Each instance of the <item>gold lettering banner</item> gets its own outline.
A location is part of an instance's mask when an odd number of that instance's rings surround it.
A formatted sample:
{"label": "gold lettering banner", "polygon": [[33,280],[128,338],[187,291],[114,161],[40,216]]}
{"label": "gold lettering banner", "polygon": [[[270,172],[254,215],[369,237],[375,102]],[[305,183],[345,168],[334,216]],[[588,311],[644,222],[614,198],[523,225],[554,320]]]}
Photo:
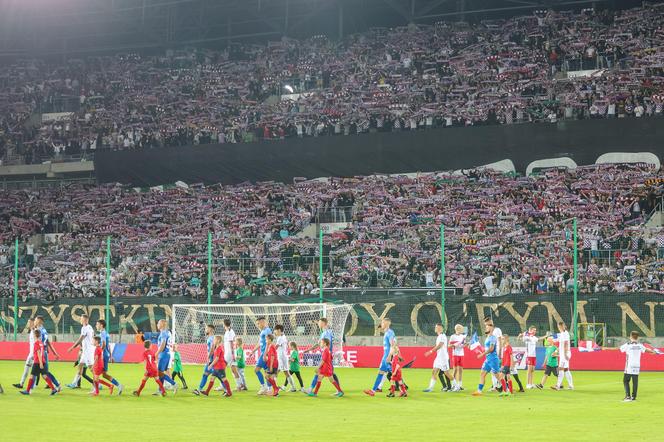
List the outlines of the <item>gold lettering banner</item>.
{"label": "gold lettering banner", "polygon": [[[556,331],[558,321],[562,321],[571,327],[573,307],[573,297],[565,295],[518,295],[493,298],[450,296],[445,300],[444,315],[439,293],[431,290],[326,290],[326,302],[342,302],[355,304],[346,324],[346,336],[379,336],[378,325],[383,318],[389,317],[398,336],[432,336],[434,325],[442,320],[450,333],[457,322],[480,334],[484,317],[490,316],[505,334],[516,335],[534,324],[542,331]],[[609,336],[627,336],[631,330],[636,330],[646,337],[664,336],[664,295],[644,293],[624,294],[619,295],[607,293],[579,297],[577,304],[578,323],[593,322],[605,327]],[[50,304],[37,301],[20,304],[18,310],[18,332],[25,332],[27,320],[37,315],[43,316],[49,330],[56,334],[80,332],[80,315],[87,314],[94,321],[105,316],[105,304],[101,297],[58,302]],[[154,303],[152,297],[143,302],[135,298],[121,298],[110,305],[110,317],[107,322],[112,333],[132,334],[138,331],[155,332],[158,319],[171,320],[172,304],[184,304],[192,302],[184,298],[161,299]],[[14,333],[14,306],[4,299],[0,304],[0,333]],[[248,315],[252,314],[251,304],[293,302],[293,298],[285,299],[273,296],[265,298],[249,298],[245,300]],[[299,302],[315,302],[311,298]]]}

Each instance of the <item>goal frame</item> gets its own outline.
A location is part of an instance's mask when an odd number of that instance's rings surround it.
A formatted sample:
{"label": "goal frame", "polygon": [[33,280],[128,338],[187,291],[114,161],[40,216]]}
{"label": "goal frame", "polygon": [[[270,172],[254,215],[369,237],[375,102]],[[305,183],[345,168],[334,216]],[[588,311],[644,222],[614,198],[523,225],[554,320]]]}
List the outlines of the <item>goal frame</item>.
{"label": "goal frame", "polygon": [[[269,316],[277,314],[285,317],[291,315],[298,313],[295,309],[298,307],[308,308],[310,313],[320,310],[320,317],[327,317],[327,313],[330,308],[345,306],[349,309],[341,323],[336,324],[335,328],[333,361],[334,359],[335,366],[345,366],[352,367],[352,365],[346,361],[344,350],[344,331],[349,317],[354,305],[353,303],[261,303],[253,304],[249,303],[245,304],[173,304],[171,307],[171,328],[173,335],[173,341],[178,344],[182,344],[182,342],[178,342],[179,331],[177,325],[177,314],[178,309],[187,310],[196,310],[204,315],[208,309],[213,308],[231,307],[247,310],[243,316],[250,318],[249,322],[254,322],[259,317],[264,315]],[[284,309],[283,313],[272,313],[252,312],[251,310],[257,308],[265,308]],[[229,313],[225,317],[218,312],[207,312],[216,316],[217,322],[221,318],[227,318],[231,319],[235,316],[239,316],[239,313]],[[310,334],[311,339],[306,346],[314,345],[317,341],[315,335]],[[239,333],[240,329],[233,327],[238,336],[246,336],[246,332]],[[245,349],[249,347],[253,347],[253,343],[245,342],[243,345]],[[293,309],[293,312],[289,312],[285,309]],[[306,365],[305,361],[302,359],[301,364]],[[208,320],[203,322],[216,322]],[[300,313],[306,314],[307,310]],[[272,327],[276,324],[268,324]],[[336,330],[342,330],[339,334]],[[301,348],[305,345],[297,345]],[[293,336],[286,335],[290,338]]]}

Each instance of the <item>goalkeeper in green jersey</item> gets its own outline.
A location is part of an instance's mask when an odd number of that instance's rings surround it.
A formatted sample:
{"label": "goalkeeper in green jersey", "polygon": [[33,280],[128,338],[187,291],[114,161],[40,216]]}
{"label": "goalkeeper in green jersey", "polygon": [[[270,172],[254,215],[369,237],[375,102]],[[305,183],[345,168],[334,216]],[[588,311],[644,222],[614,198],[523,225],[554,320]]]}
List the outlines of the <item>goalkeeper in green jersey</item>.
{"label": "goalkeeper in green jersey", "polygon": [[181,358],[177,345],[174,345],[174,351],[173,370],[172,374],[173,379],[179,378],[182,383],[184,390],[188,389],[188,387],[185,379],[183,376],[183,372]]}

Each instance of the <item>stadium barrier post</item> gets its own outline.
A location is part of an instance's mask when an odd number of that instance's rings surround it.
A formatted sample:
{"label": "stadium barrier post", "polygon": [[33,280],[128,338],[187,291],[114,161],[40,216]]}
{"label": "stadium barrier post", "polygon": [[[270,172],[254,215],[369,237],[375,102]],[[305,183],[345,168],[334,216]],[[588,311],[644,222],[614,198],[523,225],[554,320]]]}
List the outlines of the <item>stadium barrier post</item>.
{"label": "stadium barrier post", "polygon": [[18,316],[18,263],[19,255],[18,250],[19,242],[17,237],[15,240],[15,248],[14,271],[14,316],[13,314],[14,322],[14,341],[17,341]]}
{"label": "stadium barrier post", "polygon": [[319,303],[323,304],[323,231],[321,226],[319,224]]}
{"label": "stadium barrier post", "polygon": [[445,279],[445,247],[444,230],[444,226],[442,223],[440,226],[440,243],[441,265],[441,323],[443,323],[443,329],[446,329],[447,324],[445,322],[446,315],[445,314],[445,286],[446,288]]}
{"label": "stadium barrier post", "polygon": [[578,345],[577,315],[578,287],[578,256],[577,220],[576,216],[573,220],[573,266],[574,278],[573,301],[573,317],[572,321],[573,333],[573,338],[574,346],[577,347]]}
{"label": "stadium barrier post", "polygon": [[207,275],[207,303],[209,306],[212,302],[212,233],[208,232],[207,256],[208,260]]}
{"label": "stadium barrier post", "polygon": [[105,315],[105,319],[110,327],[110,281],[111,277],[110,270],[111,246],[111,237],[107,235],[106,248],[106,296]]}

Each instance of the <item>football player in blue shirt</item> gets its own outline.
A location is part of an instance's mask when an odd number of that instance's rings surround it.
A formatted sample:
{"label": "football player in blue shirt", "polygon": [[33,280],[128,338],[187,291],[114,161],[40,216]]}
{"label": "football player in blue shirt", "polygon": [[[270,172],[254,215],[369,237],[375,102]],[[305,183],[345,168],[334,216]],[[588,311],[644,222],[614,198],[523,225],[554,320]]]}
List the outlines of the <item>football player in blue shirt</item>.
{"label": "football player in blue shirt", "polygon": [[272,333],[272,331],[268,325],[265,317],[261,315],[256,321],[257,326],[260,331],[259,342],[250,353],[254,354],[259,350],[259,355],[256,360],[255,373],[261,385],[261,387],[258,394],[265,394],[269,389],[265,382],[265,379],[261,370],[267,369],[267,365],[264,358],[267,347],[266,337]]}
{"label": "football player in blue shirt", "polygon": [[[319,339],[316,344],[313,345],[309,348],[304,351],[303,354],[314,351],[320,347],[320,343],[323,339],[327,339],[330,342],[329,349],[333,359],[334,357],[333,344],[333,340],[334,336],[332,331],[329,327],[327,318],[322,317],[318,321],[318,325],[321,330],[321,333]],[[318,370],[317,368],[311,384],[309,390],[303,392],[306,394],[310,393],[315,387],[318,381]],[[340,385],[337,375],[333,372],[332,376],[335,382]]]}
{"label": "football player in blue shirt", "polygon": [[48,367],[49,357],[49,351],[53,352],[57,361],[60,357],[48,338],[48,334],[44,326],[44,321],[43,316],[36,316],[34,323],[34,328],[40,330],[41,335],[40,337],[42,342],[44,346],[44,357],[45,361],[44,366],[44,371],[51,380],[55,387],[58,393],[61,391],[61,387],[59,383],[53,374],[49,371]]}
{"label": "football player in blue shirt", "polygon": [[209,377],[213,370],[210,370],[209,368],[213,360],[214,346],[215,329],[214,325],[208,324],[205,329],[206,339],[207,357],[207,362],[204,367],[204,372],[202,376],[201,381],[198,388],[191,392],[196,395],[200,395],[201,391],[205,388]]}
{"label": "football player in blue shirt", "polygon": [[390,328],[391,324],[391,320],[389,318],[385,318],[381,321],[380,328],[384,334],[383,347],[384,352],[376,379],[373,388],[368,390],[365,390],[364,393],[370,396],[374,396],[377,390],[379,390],[383,380],[384,376],[391,372],[391,365],[389,358],[392,348],[396,343],[396,339],[394,331]]}
{"label": "football player in blue shirt", "polygon": [[481,396],[487,374],[490,373],[496,376],[499,382],[503,379],[503,375],[500,370],[500,361],[497,352],[498,343],[496,336],[493,335],[494,326],[493,321],[489,320],[485,322],[485,329],[487,337],[484,343],[485,350],[476,357],[479,359],[485,356],[485,360],[482,366],[480,376],[480,380],[477,391],[472,393],[473,396]]}
{"label": "football player in blue shirt", "polygon": [[104,319],[99,319],[96,324],[96,328],[99,333],[103,355],[104,373],[101,375],[107,380],[114,386],[118,388],[118,395],[121,395],[123,391],[123,386],[114,378],[108,374],[108,365],[111,358],[110,341],[110,336],[105,329],[106,323]]}
{"label": "football player in blue shirt", "polygon": [[170,360],[170,350],[168,345],[171,335],[166,320],[162,319],[158,321],[157,327],[160,332],[158,339],[158,349],[156,355],[159,378],[163,383],[165,381],[169,383],[173,386],[173,394],[177,394],[177,385],[173,379],[167,374],[168,367]]}

